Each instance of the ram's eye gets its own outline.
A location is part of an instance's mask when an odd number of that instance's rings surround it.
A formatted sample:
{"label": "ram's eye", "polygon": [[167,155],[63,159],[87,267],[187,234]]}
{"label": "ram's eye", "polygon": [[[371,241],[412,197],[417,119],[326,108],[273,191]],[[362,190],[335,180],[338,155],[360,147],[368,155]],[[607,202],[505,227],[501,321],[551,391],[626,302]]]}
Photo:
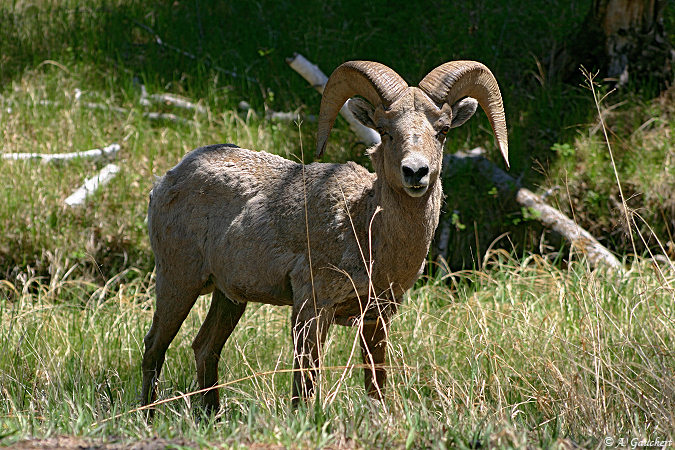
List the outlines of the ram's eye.
{"label": "ram's eye", "polygon": [[377,127],[376,131],[383,137],[386,136],[390,136],[388,132],[382,127]]}

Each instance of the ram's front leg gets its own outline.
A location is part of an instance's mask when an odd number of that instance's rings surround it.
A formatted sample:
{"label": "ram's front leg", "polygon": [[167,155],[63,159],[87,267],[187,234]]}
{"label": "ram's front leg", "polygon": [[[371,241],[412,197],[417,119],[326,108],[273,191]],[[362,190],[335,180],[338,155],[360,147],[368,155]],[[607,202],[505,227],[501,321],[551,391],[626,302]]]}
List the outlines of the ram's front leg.
{"label": "ram's front leg", "polygon": [[300,400],[312,395],[314,391],[314,385],[317,380],[317,372],[321,349],[324,343],[331,320],[329,311],[317,309],[314,303],[311,299],[299,304],[294,304],[292,318],[292,334],[294,345],[294,367],[292,391],[292,405],[296,407]]}
{"label": "ram's front leg", "polygon": [[385,361],[386,353],[388,319],[380,315],[375,323],[364,324],[361,332],[361,344],[362,356],[365,367],[364,374],[365,389],[370,397],[381,400],[383,399],[386,380],[386,370],[383,366]]}

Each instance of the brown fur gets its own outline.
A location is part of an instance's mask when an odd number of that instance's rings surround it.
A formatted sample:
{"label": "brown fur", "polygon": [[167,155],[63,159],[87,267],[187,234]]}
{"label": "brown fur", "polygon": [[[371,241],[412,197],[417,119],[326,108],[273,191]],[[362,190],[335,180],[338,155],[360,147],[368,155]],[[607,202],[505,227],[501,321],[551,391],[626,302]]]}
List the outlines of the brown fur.
{"label": "brown fur", "polygon": [[[211,309],[193,345],[200,387],[208,388],[217,382],[217,361],[224,342],[235,327],[248,301],[293,306],[295,367],[306,371],[294,375],[293,394],[294,400],[311,393],[320,348],[331,323],[354,324],[363,316],[361,334],[364,361],[374,367],[366,370],[366,387],[370,395],[380,397],[386,375],[384,369],[387,320],[421,273],[438,220],[442,195],[440,176],[444,135],[438,131],[458,124],[452,113],[466,121],[468,114],[458,114],[447,105],[439,108],[418,88],[410,88],[387,110],[360,102],[354,108],[358,118],[383,134],[383,142],[370,151],[375,174],[354,163],[340,164],[315,163],[304,166],[268,153],[217,145],[194,150],[157,182],[152,192],[148,215],[149,234],[156,260],[157,304],[152,326],[145,340],[146,349],[143,360],[143,402],[154,399],[154,383],[159,373],[166,350],[200,293],[215,289]],[[410,194],[401,179],[402,161],[413,157],[429,163],[428,188],[422,193]],[[217,408],[219,399],[215,390],[203,397],[207,407]],[[471,103],[469,118],[476,105]]]}

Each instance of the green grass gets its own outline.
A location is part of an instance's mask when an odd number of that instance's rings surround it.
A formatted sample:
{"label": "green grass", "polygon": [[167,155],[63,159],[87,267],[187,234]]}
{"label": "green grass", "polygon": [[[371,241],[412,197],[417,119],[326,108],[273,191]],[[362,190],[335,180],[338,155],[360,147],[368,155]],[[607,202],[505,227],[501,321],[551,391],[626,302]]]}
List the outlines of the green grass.
{"label": "green grass", "polygon": [[[204,115],[182,114],[187,123],[156,122],[143,117],[144,110],[138,105],[140,90],[134,92],[135,98],[123,99],[111,92],[84,92],[83,101],[111,104],[129,109],[127,114],[87,109],[73,100],[74,91],[82,84],[59,68],[49,67],[47,73],[29,72],[6,93],[3,103],[13,111],[9,115],[3,106],[1,132],[5,152],[64,152],[99,148],[114,142],[123,146],[117,158],[122,172],[84,208],[74,210],[64,207],[63,200],[86,179],[102,167],[102,163],[81,160],[59,165],[42,165],[33,161],[2,162],[0,197],[5,205],[0,210],[0,222],[6,238],[0,244],[0,267],[8,276],[15,267],[23,271],[29,267],[41,275],[50,275],[50,259],[77,265],[76,274],[103,281],[127,267],[152,268],[145,224],[148,194],[156,177],[163,174],[191,149],[208,143],[237,142],[241,147],[260,148],[291,156],[288,149],[300,148],[300,135],[295,123],[278,124],[251,117],[240,117],[235,110],[210,110]],[[40,100],[48,100],[56,104],[42,105]],[[47,249],[54,254],[45,256]]]}
{"label": "green grass", "polygon": [[[143,412],[135,412],[140,385],[139,360],[152,313],[153,283],[151,276],[124,274],[101,287],[60,279],[46,285],[32,278],[19,285],[2,284],[0,378],[3,386],[0,407],[0,432],[10,441],[29,435],[69,434],[102,439],[112,435],[131,441],[158,436],[237,446],[254,442],[295,446],[354,445],[358,447],[429,447],[485,445],[546,447],[572,441],[584,446],[598,446],[604,436],[672,439],[675,422],[674,293],[675,274],[671,271],[662,276],[647,264],[637,264],[623,277],[588,270],[582,262],[562,271],[536,257],[518,263],[502,252],[491,255],[487,271],[456,274],[451,289],[436,279],[420,283],[391,325],[388,362],[391,372],[385,403],[371,402],[364,394],[357,350],[354,354],[355,330],[333,327],[326,348],[319,398],[312,400],[306,410],[293,411],[290,407],[290,370],[292,361],[288,309],[252,305],[223,351],[220,381],[228,385],[220,392],[223,406],[217,422],[195,420],[197,397],[189,396],[162,404],[154,422],[147,424]],[[164,399],[196,390],[191,342],[209,307],[206,297],[196,305],[168,353],[159,396]]]}
{"label": "green grass", "polygon": [[[161,175],[192,147],[227,141],[300,159],[300,131],[306,148],[312,149],[316,124],[271,123],[263,119],[265,109],[317,114],[319,97],[283,60],[298,50],[328,72],[346,59],[371,58],[390,65],[412,84],[441,62],[459,58],[482,60],[494,71],[502,87],[509,127],[512,174],[534,190],[562,186],[552,201],[593,232],[603,243],[620,253],[633,252],[616,209],[616,192],[590,92],[582,87],[562,84],[546,69],[545,58],[580,24],[590,1],[560,2],[541,0],[531,4],[537,16],[511,1],[499,6],[468,3],[438,8],[433,15],[421,15],[414,4],[395,5],[390,2],[355,3],[347,0],[330,3],[309,2],[299,14],[291,2],[179,2],[93,1],[86,6],[45,0],[38,2],[7,2],[0,4],[0,138],[3,152],[50,152],[82,150],[120,142],[122,174],[82,212],[65,211],[60,205],[65,197],[100,166],[84,160],[54,169],[29,163],[0,162],[0,226],[7,238],[0,242],[0,272],[11,279],[22,270],[48,276],[51,257],[77,265],[76,274],[101,282],[128,267],[151,270],[144,224],[146,197],[155,175]],[[629,206],[641,213],[661,242],[675,241],[674,144],[672,109],[667,95],[653,101],[644,91],[640,96],[627,93],[613,94],[603,102],[621,177],[630,198]],[[185,95],[208,108],[206,116],[164,107],[149,108],[180,115],[187,123],[156,122],[141,117],[147,109],[139,105],[141,83],[152,93],[167,92]],[[450,134],[447,152],[483,145],[495,161],[499,159],[485,115],[481,114]],[[363,147],[339,120],[325,159],[336,161],[351,159],[367,164]],[[459,189],[452,199],[467,199],[459,220],[467,225],[465,240],[473,242],[473,223],[485,223],[485,215],[471,207],[489,201],[473,188]],[[127,108],[128,113],[89,110],[74,103],[75,89],[83,90],[82,100]],[[660,249],[645,224],[639,224],[647,243],[638,242],[638,253]],[[506,229],[517,235],[520,217],[507,217]],[[250,102],[257,114],[247,115],[236,108],[240,101]],[[153,32],[172,48],[157,45]],[[174,50],[174,46],[193,55],[194,59]],[[673,29],[670,11],[665,24]]]}
{"label": "green grass", "polygon": [[[120,143],[120,174],[81,209],[65,208],[62,201],[105,163],[80,160],[58,165],[0,160],[0,396],[0,444],[31,437],[73,435],[96,441],[149,439],[156,436],[203,445],[245,446],[255,443],[308,447],[501,447],[600,446],[604,437],[673,438],[675,385],[673,356],[675,275],[632,254],[614,175],[590,90],[562,84],[546,69],[545,58],[581,21],[591,1],[530,1],[535,15],[517,2],[460,2],[427,6],[425,15],[416,3],[334,1],[306,3],[301,12],[293,2],[133,1],[42,1],[0,3],[0,152],[70,152]],[[290,410],[291,343],[287,309],[252,305],[224,350],[219,379],[224,383],[220,421],[194,420],[196,399],[191,395],[162,405],[154,422],[147,423],[138,407],[142,339],[149,326],[154,300],[153,262],[145,224],[148,193],[154,181],[194,147],[226,141],[295,158],[312,161],[316,123],[276,123],[265,119],[265,109],[317,114],[320,97],[283,60],[297,50],[328,72],[347,59],[374,59],[390,65],[412,84],[441,62],[458,58],[483,60],[493,71],[503,87],[514,175],[535,191],[561,186],[551,201],[626,259],[630,271],[622,277],[588,269],[581,260],[554,265],[522,251],[516,258],[500,251],[478,258],[484,270],[455,273],[449,280],[422,279],[392,324],[389,360],[392,375],[384,404],[365,399],[358,361],[350,357],[355,331],[335,327],[329,337],[319,398],[300,411]],[[646,92],[614,92],[600,104],[628,205],[645,219],[632,228],[640,255],[647,249],[675,257],[675,140],[671,91],[658,97]],[[201,299],[171,347],[160,387],[160,399],[196,390],[191,343],[209,303]],[[475,224],[494,219],[494,197],[469,174],[460,174],[445,207],[451,215],[457,202],[472,205],[456,215],[472,242]],[[482,113],[448,136],[447,152],[483,145],[495,161],[499,160],[489,125]],[[339,120],[324,159],[368,163],[364,148]],[[185,96],[207,108],[205,115],[162,105],[140,106],[140,83],[151,93],[168,92]],[[76,89],[82,90],[81,100],[125,108],[126,113],[85,108],[75,101]],[[143,116],[146,111],[172,112],[185,122],[153,121]],[[195,55],[194,59],[156,44],[150,28],[166,43]],[[511,226],[528,227],[519,214],[508,216]],[[244,114],[237,106],[243,99],[256,111]],[[672,10],[665,21],[672,30]]]}

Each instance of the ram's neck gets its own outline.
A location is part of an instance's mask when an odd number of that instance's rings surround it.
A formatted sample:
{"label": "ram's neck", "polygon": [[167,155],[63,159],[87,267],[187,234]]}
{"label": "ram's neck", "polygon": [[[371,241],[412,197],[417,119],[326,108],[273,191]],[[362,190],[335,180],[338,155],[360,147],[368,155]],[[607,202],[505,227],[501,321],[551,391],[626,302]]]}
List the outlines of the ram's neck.
{"label": "ram's neck", "polygon": [[392,188],[379,177],[375,182],[375,194],[373,198],[373,214],[378,205],[381,209],[372,221],[372,241],[373,281],[378,295],[386,291],[393,292],[397,299],[412,286],[421,273],[438,221],[442,195],[442,189],[440,180],[433,184],[423,197],[413,198],[401,191]]}

